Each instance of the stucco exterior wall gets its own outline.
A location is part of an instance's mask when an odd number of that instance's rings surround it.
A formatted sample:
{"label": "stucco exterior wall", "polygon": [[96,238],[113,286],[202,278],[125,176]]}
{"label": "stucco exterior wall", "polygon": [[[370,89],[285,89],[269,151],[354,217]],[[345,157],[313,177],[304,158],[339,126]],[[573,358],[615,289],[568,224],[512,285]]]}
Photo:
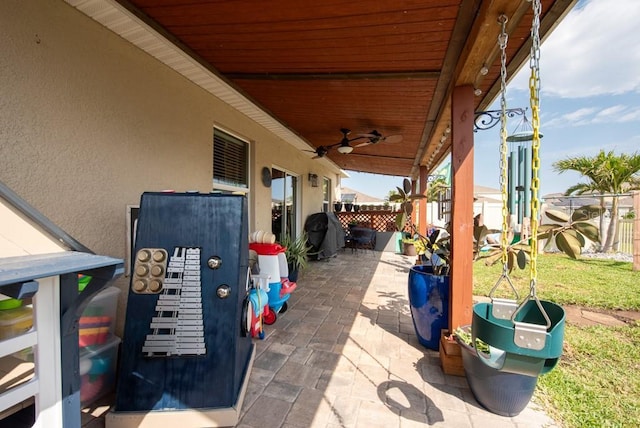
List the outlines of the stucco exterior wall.
{"label": "stucco exterior wall", "polygon": [[[3,0],[0,4],[0,150],[0,180],[65,231],[96,253],[121,258],[125,257],[126,205],[136,205],[142,192],[168,189],[210,192],[212,176],[212,144],[213,126],[218,125],[251,142],[250,230],[271,230],[271,190],[261,184],[259,172],[263,166],[278,166],[300,174],[301,220],[322,208],[322,187],[311,188],[307,179],[308,172],[330,177],[335,185],[338,181],[336,174],[305,155],[218,99],[60,0]],[[128,287],[128,278],[122,278],[116,284],[124,290]],[[124,313],[125,293],[121,293],[120,313]]]}

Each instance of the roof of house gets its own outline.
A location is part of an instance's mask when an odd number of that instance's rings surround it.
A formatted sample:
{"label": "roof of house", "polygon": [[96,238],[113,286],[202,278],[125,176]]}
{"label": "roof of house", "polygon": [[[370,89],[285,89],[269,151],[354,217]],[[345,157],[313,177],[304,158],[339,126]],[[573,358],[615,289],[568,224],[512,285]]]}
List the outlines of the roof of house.
{"label": "roof of house", "polygon": [[384,199],[377,198],[363,193],[353,189],[345,187],[341,187],[341,195],[342,195],[341,199],[342,201],[346,200],[345,196],[351,195],[354,202],[359,204],[366,203],[380,203],[384,202]]}

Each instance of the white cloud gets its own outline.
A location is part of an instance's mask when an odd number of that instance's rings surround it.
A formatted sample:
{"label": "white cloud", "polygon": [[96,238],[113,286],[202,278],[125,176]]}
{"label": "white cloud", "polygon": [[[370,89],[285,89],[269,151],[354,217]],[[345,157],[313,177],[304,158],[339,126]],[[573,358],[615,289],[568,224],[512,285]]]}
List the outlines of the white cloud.
{"label": "white cloud", "polygon": [[574,122],[578,122],[584,120],[587,116],[591,116],[596,110],[595,108],[582,108],[578,110],[570,113],[568,113],[563,116],[567,121]]}
{"label": "white cloud", "polygon": [[[565,18],[542,45],[540,62],[541,74],[541,89],[543,94],[567,98],[581,98],[600,95],[620,94],[630,92],[640,92],[640,34],[637,30],[640,22],[640,0],[589,0],[579,3]],[[527,89],[529,68],[525,66],[509,86],[514,89]]]}
{"label": "white cloud", "polygon": [[588,107],[590,108],[580,108],[574,111],[546,119],[545,124],[546,127],[567,126],[580,126],[596,124],[610,124],[630,122],[640,120],[640,107],[631,107],[619,104],[610,107],[598,108]]}
{"label": "white cloud", "polygon": [[551,118],[545,121],[545,127],[550,127],[548,128],[559,126],[565,127],[568,126],[578,126],[585,125],[589,124],[592,120],[598,109],[594,108],[580,108],[580,109]]}
{"label": "white cloud", "polygon": [[636,108],[626,111],[621,115],[617,118],[619,122],[623,122],[640,121],[640,107],[636,107]]}

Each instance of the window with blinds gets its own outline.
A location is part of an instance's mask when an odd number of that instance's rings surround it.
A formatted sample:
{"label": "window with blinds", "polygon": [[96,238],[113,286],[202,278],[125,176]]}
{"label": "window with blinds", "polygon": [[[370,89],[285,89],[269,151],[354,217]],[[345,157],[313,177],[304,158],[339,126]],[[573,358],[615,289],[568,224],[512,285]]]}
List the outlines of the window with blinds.
{"label": "window with blinds", "polygon": [[249,187],[249,176],[248,172],[249,164],[248,158],[249,152],[249,144],[245,141],[239,139],[214,127],[213,169],[213,187],[221,189],[246,191]]}

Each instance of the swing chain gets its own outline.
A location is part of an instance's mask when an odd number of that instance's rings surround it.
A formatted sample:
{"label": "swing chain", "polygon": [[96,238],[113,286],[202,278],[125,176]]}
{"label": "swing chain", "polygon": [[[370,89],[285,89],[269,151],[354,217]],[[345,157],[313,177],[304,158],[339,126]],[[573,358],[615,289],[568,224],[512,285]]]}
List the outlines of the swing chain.
{"label": "swing chain", "polygon": [[[506,30],[506,26],[508,19],[506,15],[502,14],[497,21],[501,24],[501,31],[498,37],[498,42],[501,54],[500,59],[501,68],[500,79],[501,86],[500,93],[500,103],[501,107],[500,122],[500,184],[502,196],[502,230],[501,239],[502,263],[503,267],[502,274],[490,291],[489,296],[493,304],[493,314],[498,318],[508,319],[515,309],[515,303],[519,299],[519,295],[508,274],[508,231],[509,223],[508,200],[507,139],[507,113],[506,88],[507,84],[506,51],[508,40],[508,34]],[[501,299],[497,299],[492,296],[503,281],[506,281],[511,291],[515,296],[515,300]]]}
{"label": "swing chain", "polygon": [[501,25],[501,32],[498,37],[498,42],[501,53],[501,71],[500,76],[501,87],[500,106],[501,104],[500,129],[500,136],[501,140],[500,149],[500,183],[502,203],[502,223],[501,246],[502,253],[501,258],[503,266],[503,272],[502,277],[507,276],[508,266],[508,253],[507,255],[509,221],[508,216],[508,197],[507,144],[507,119],[506,112],[507,108],[506,93],[506,81],[507,77],[506,60],[506,49],[508,41],[508,34],[506,30],[506,26],[508,19],[506,15],[502,14],[498,20]]}
{"label": "swing chain", "polygon": [[540,123],[539,112],[540,100],[539,96],[540,90],[540,69],[539,65],[540,55],[540,39],[539,30],[540,24],[541,0],[532,0],[533,18],[531,32],[532,43],[530,57],[530,65],[531,73],[529,81],[530,97],[530,103],[532,111],[532,126],[533,130],[532,149],[531,214],[531,232],[530,245],[531,249],[530,268],[530,290],[528,299],[525,299],[512,315],[512,321],[515,321],[517,315],[529,300],[534,300],[545,320],[547,329],[551,327],[551,322],[536,293],[537,273],[537,262],[538,244],[537,240],[539,201],[539,178],[540,160],[539,156],[540,138]]}
{"label": "swing chain", "polygon": [[539,65],[540,53],[540,39],[539,30],[540,24],[541,0],[532,0],[533,14],[533,18],[531,32],[532,46],[531,44],[530,63],[531,74],[529,79],[530,97],[530,103],[532,111],[532,126],[533,130],[532,151],[531,212],[531,240],[530,238],[531,254],[530,265],[531,295],[535,297],[537,277],[537,260],[538,246],[537,240],[539,201],[538,197],[539,187],[539,175],[540,161],[539,157],[540,137],[539,129],[540,129],[539,107],[540,103],[539,95],[540,89],[540,69]]}

